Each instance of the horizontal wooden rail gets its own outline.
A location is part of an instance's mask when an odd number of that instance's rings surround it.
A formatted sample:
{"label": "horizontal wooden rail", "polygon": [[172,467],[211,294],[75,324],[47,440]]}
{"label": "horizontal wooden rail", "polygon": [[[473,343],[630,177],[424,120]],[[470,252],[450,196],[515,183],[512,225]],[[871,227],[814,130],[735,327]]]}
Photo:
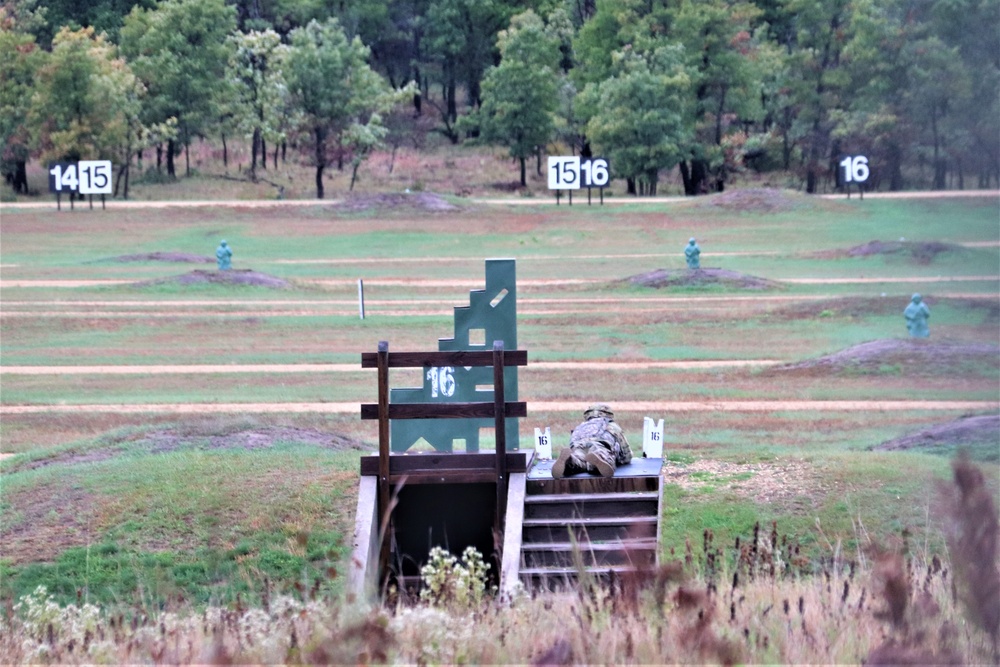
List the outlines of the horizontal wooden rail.
{"label": "horizontal wooden rail", "polygon": [[[430,366],[434,367],[449,366],[493,366],[493,351],[460,351],[418,352],[393,352],[388,354],[388,368],[409,368]],[[504,366],[527,366],[527,350],[522,350],[504,351]],[[362,368],[378,368],[378,353],[362,353]]]}
{"label": "horizontal wooden rail", "polygon": [[[495,418],[495,407],[493,402],[477,402],[475,403],[389,403],[388,408],[388,419],[470,418]],[[506,402],[504,406],[504,417],[525,417],[527,413],[526,402]],[[367,420],[379,419],[379,404],[361,404],[361,418]]]}
{"label": "horizontal wooden rail", "polygon": [[[448,475],[457,471],[488,471],[492,476],[494,473],[495,457],[494,453],[467,453],[460,456],[436,453],[410,453],[390,456],[390,474],[397,475],[412,473],[429,473]],[[526,472],[534,457],[533,449],[525,452],[506,452],[506,468],[511,472]],[[379,458],[377,455],[360,457],[360,471],[362,476],[378,475]]]}

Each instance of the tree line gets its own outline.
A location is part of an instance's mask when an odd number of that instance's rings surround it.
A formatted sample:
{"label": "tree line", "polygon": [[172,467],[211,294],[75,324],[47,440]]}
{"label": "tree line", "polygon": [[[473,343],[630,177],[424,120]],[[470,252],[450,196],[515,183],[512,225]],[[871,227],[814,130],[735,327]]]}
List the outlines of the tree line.
{"label": "tree line", "polygon": [[197,137],[220,140],[226,160],[227,140],[237,136],[250,141],[250,177],[293,147],[315,171],[317,197],[323,198],[323,169],[351,167],[353,185],[359,166],[371,152],[397,140],[409,117],[427,117],[447,140],[504,146],[519,165],[522,186],[531,160],[540,173],[544,153],[604,155],[632,194],[655,194],[661,172],[678,168],[687,195],[722,191],[737,169],[796,173],[809,193],[830,184],[844,155],[867,155],[875,188],[990,187],[1000,181],[1000,0],[369,0],[361,3],[312,0],[4,0],[0,5],[0,169],[16,191],[26,191],[26,161],[110,159],[119,167],[115,185],[126,197],[130,167],[155,156],[157,168],[176,178],[176,163]]}

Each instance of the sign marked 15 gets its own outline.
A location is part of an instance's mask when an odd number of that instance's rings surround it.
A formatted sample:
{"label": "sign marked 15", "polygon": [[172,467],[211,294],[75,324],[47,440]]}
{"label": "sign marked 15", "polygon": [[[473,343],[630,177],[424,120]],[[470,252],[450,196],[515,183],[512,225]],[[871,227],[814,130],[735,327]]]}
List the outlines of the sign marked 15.
{"label": "sign marked 15", "polygon": [[609,183],[609,167],[607,159],[603,158],[582,159],[578,156],[549,156],[548,161],[548,188],[552,190],[571,190],[594,187],[603,188]]}
{"label": "sign marked 15", "polygon": [[81,194],[112,194],[112,163],[108,160],[86,160],[75,163],[51,163],[49,171],[49,191],[54,193],[69,192],[77,192]]}

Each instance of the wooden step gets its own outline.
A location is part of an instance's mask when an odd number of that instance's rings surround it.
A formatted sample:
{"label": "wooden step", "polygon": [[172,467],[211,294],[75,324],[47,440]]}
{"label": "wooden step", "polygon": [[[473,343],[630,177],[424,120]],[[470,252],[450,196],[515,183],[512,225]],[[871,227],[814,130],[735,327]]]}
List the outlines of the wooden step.
{"label": "wooden step", "polygon": [[[580,569],[572,566],[564,567],[522,567],[519,572],[521,582],[531,589],[544,589],[553,590],[573,587],[579,579]],[[582,568],[591,575],[599,579],[607,579],[613,576],[622,576],[635,571],[637,569],[630,565],[605,565],[603,566],[587,566]]]}
{"label": "wooden step", "polygon": [[566,541],[570,539],[570,535],[579,542],[624,539],[656,538],[657,516],[630,516],[619,517],[574,518],[570,519],[558,518],[530,518],[523,521],[523,543]]}
{"label": "wooden step", "polygon": [[657,516],[659,508],[659,494],[655,492],[630,492],[624,493],[570,494],[570,493],[526,495],[524,501],[525,519],[545,518],[569,520],[579,518]]}
{"label": "wooden step", "polygon": [[634,567],[651,566],[655,564],[657,544],[655,539],[636,540],[575,544],[563,542],[524,544],[522,548],[523,565],[528,568],[569,567],[579,563],[588,566],[628,565]]}

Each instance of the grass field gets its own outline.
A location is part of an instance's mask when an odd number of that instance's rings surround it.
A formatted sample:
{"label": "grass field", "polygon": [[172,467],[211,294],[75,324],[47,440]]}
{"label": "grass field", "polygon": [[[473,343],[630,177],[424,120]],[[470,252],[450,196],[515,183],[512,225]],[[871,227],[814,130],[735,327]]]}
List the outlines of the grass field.
{"label": "grass field", "polygon": [[[364,209],[340,206],[160,208],[62,211],[3,207],[0,267],[0,443],[0,598],[13,601],[43,583],[63,603],[80,599],[112,606],[249,601],[316,581],[335,595],[352,534],[359,456],[377,447],[375,423],[360,421],[356,409],[294,412],[297,403],[355,406],[375,399],[375,373],[360,370],[360,355],[387,339],[394,350],[430,349],[452,333],[452,310],[483,284],[483,259],[504,256],[517,259],[519,347],[529,351],[529,366],[520,373],[520,399],[529,402],[519,445],[529,447],[535,425],[567,434],[588,402],[663,404],[663,411],[618,409],[618,421],[640,447],[643,416],[666,417],[666,478],[662,554],[679,554],[709,527],[720,545],[747,538],[756,522],[776,526],[800,545],[814,569],[835,547],[850,555],[908,531],[928,559],[945,548],[936,488],[951,476],[948,441],[932,451],[868,451],[882,442],[971,414],[1000,412],[1000,200],[996,197],[898,200],[823,200],[772,190],[765,205],[735,193],[677,203],[561,207],[488,205],[464,198],[443,198],[450,211],[372,196]],[[234,248],[234,266],[289,280],[287,289],[177,283],[169,278],[215,265],[120,259],[127,254],[184,253],[210,258],[222,237]],[[684,244],[693,235],[702,247],[702,264],[776,281],[771,289],[749,290],[733,284],[652,289],[625,280],[656,269],[681,270]],[[792,372],[781,365],[818,359],[872,341],[896,341],[896,355]],[[910,347],[901,311],[919,290],[932,310],[928,347]],[[963,443],[980,459],[994,500],[1000,488],[1000,431]],[[864,257],[847,251],[876,240],[901,243]],[[277,404],[268,414],[211,405]],[[358,318],[357,279],[365,280],[366,319]],[[153,366],[223,365],[205,370],[156,370]],[[199,407],[205,414],[172,414],[175,404]],[[684,367],[687,361],[731,362],[712,368]],[[575,368],[581,362],[606,362],[605,371]],[[417,385],[420,379],[398,374],[400,385]],[[774,402],[764,409],[745,407],[755,400]],[[247,363],[291,368],[239,369]],[[888,410],[878,402],[916,402]]]}

